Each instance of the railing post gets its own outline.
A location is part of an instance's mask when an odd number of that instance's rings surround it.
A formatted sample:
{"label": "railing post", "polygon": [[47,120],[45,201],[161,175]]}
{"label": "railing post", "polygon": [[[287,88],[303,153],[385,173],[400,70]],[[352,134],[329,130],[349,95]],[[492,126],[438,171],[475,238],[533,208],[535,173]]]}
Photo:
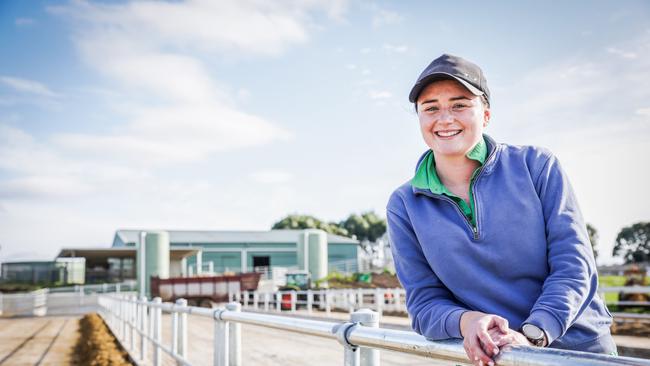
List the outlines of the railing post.
{"label": "railing post", "polygon": [[122,297],[120,303],[120,323],[121,337],[122,341],[126,342],[126,323],[125,325],[126,317],[126,297]]}
{"label": "railing post", "polygon": [[310,289],[308,289],[307,292],[307,310],[308,314],[312,314],[313,300],[313,291]]}
{"label": "railing post", "polygon": [[[154,316],[154,327],[153,338],[155,341],[153,346],[154,351],[153,356],[153,362],[154,366],[160,366],[162,361],[160,344],[162,341],[162,310],[159,306],[152,309]],[[153,300],[154,305],[161,305],[162,301],[160,297],[155,297]]]}
{"label": "railing post", "polygon": [[349,309],[349,312],[352,313],[354,312],[356,303],[356,294],[352,291],[354,290],[345,290],[345,297],[346,297]]}
{"label": "railing post", "polygon": [[[154,335],[155,319],[155,308],[151,307],[149,307],[148,331],[147,333],[150,339],[152,339]],[[152,350],[156,351],[155,350],[155,345],[152,345]]]}
{"label": "railing post", "polygon": [[331,302],[330,295],[331,293],[329,289],[326,289],[324,295],[325,305],[325,309],[327,316],[329,316],[331,312],[331,307],[330,300]]}
{"label": "railing post", "polygon": [[[145,335],[147,327],[147,305],[143,303],[139,304],[140,319],[139,323],[140,337],[140,360],[144,363],[146,360],[147,351],[146,353],[147,344]],[[146,302],[147,298],[143,295],[140,299],[141,302]]]}
{"label": "railing post", "polygon": [[264,292],[264,311],[267,312],[269,311],[269,301],[270,295],[267,291],[265,294]]}
{"label": "railing post", "polygon": [[297,302],[297,295],[296,291],[292,291],[290,292],[291,306],[291,313],[295,313],[296,312]]}
{"label": "railing post", "polygon": [[228,366],[229,360],[229,353],[230,349],[229,344],[229,323],[221,319],[221,314],[226,310],[222,309],[217,309],[214,314],[214,343],[213,347],[214,353],[213,366]]}
{"label": "railing post", "polygon": [[[178,354],[183,358],[187,359],[188,355],[188,347],[187,336],[188,330],[187,317],[187,313],[184,312],[179,314],[178,335]],[[182,307],[187,307],[187,299],[178,299],[176,303]]]}
{"label": "railing post", "polygon": [[[369,309],[361,309],[351,314],[351,322],[360,324],[363,326],[378,328],[380,316],[380,314]],[[380,350],[367,347],[359,347],[360,366],[380,366]]]}
{"label": "railing post", "polygon": [[243,305],[244,308],[248,308],[249,295],[249,291],[245,291],[243,292],[244,298]]}
{"label": "railing post", "polygon": [[120,293],[121,286],[118,282],[118,284],[116,284],[116,293]]}
{"label": "railing post", "polygon": [[363,297],[364,295],[362,287],[357,290],[357,300],[358,308],[361,308],[363,305]]}
{"label": "railing post", "polygon": [[375,301],[374,299],[376,311],[381,315],[383,313],[384,297],[382,289],[376,287],[375,292]]}
{"label": "railing post", "polygon": [[[179,314],[173,307],[171,315],[171,349],[173,354],[176,355],[178,354],[178,324]],[[178,301],[175,303],[178,304]]]}
{"label": "railing post", "polygon": [[135,303],[136,297],[130,295],[128,304],[129,312],[128,311],[130,330],[130,336],[129,345],[131,352],[135,346],[135,329],[136,323],[135,323],[137,308],[137,304]]}
{"label": "railing post", "polygon": [[259,299],[259,294],[256,290],[253,294],[253,307],[256,311],[258,309]]}
{"label": "railing post", "polygon": [[[229,327],[229,361],[228,366],[241,366],[242,362],[241,349],[241,324],[236,322],[230,322]],[[233,302],[226,305],[226,309],[230,311],[237,312],[241,312],[241,306],[238,302]]]}
{"label": "railing post", "polygon": [[84,285],[81,285],[79,288],[79,304],[80,306],[84,304],[84,295],[85,297]]}
{"label": "railing post", "polygon": [[275,293],[276,303],[276,310],[277,312],[281,312],[281,305],[282,293],[279,291]]}

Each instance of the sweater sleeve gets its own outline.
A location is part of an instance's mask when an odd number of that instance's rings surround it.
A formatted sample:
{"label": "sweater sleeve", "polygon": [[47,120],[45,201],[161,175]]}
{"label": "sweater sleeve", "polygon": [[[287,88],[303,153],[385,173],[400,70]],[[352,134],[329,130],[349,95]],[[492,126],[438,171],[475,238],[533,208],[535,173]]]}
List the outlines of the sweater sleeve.
{"label": "sweater sleeve", "polygon": [[586,308],[596,294],[598,281],[596,267],[592,249],[580,210],[568,178],[555,157],[551,155],[542,168],[536,180],[536,188],[542,205],[546,228],[546,232],[549,274],[543,285],[541,294],[532,308],[528,318],[523,322],[534,324],[546,331],[549,343],[562,336]]}
{"label": "sweater sleeve", "polygon": [[425,257],[419,242],[409,221],[389,208],[387,212],[388,230],[397,276],[406,292],[406,304],[412,323],[413,330],[427,338],[435,340],[451,338],[462,338],[460,330],[460,317],[467,309],[457,302],[453,295],[440,280],[430,266]]}

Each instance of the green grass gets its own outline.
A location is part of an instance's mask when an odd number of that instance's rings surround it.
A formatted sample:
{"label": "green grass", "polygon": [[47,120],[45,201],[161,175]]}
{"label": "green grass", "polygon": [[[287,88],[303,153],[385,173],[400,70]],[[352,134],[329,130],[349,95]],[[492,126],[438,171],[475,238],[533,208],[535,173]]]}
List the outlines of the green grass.
{"label": "green grass", "polygon": [[[627,279],[625,276],[599,276],[599,283],[600,287],[615,287],[624,286]],[[605,300],[607,303],[614,302],[618,301],[618,293],[605,293]],[[644,309],[629,309],[626,311],[639,312],[644,312],[648,310]],[[609,307],[610,311],[618,311],[617,306],[611,305],[607,307]],[[650,277],[646,277],[646,283],[650,286]]]}

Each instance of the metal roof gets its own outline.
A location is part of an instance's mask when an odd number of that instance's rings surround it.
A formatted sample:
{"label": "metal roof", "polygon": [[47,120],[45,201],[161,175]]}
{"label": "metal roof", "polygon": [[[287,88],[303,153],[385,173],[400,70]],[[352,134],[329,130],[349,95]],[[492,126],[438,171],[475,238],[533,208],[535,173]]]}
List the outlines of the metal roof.
{"label": "metal roof", "polygon": [[[296,230],[284,229],[282,230],[256,231],[212,231],[174,230],[161,230],[168,232],[170,236],[170,243],[175,244],[214,243],[278,243],[297,243],[298,237],[304,230]],[[112,246],[121,246],[127,243],[138,243],[138,236],[141,231],[149,231],[144,229],[140,230],[134,230],[117,230],[115,236]],[[337,235],[327,233],[328,244],[359,244],[357,240]],[[151,231],[162,231],[160,230],[148,230]]]}
{"label": "metal roof", "polygon": [[[83,257],[89,259],[95,259],[113,257],[130,257],[135,258],[136,254],[136,247],[112,247],[108,248],[62,248],[56,258],[67,257]],[[180,248],[171,246],[170,249],[170,259],[181,259],[195,254],[200,251],[200,248]]]}

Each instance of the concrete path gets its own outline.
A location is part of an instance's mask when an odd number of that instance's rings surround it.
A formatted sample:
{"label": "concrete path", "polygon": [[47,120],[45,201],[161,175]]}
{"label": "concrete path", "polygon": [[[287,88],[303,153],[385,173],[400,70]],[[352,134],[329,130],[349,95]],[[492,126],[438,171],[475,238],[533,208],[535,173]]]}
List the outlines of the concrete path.
{"label": "concrete path", "polygon": [[64,317],[40,317],[0,319],[0,365],[4,366],[13,365],[67,365],[72,363],[73,350],[78,338],[78,330],[79,316],[68,316]]}

